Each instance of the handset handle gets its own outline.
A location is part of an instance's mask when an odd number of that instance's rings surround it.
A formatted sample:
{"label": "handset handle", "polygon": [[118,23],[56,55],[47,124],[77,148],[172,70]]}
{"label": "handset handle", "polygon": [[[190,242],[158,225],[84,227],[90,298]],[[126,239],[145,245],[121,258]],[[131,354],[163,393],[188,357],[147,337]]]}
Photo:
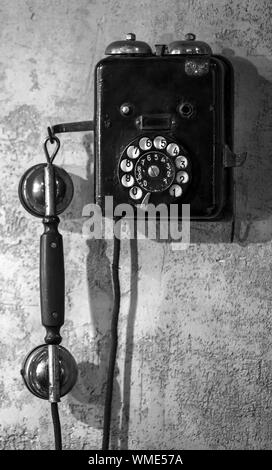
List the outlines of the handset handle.
{"label": "handset handle", "polygon": [[59,218],[56,216],[43,218],[44,232],[41,236],[40,241],[40,291],[41,313],[42,323],[46,330],[45,342],[51,344],[59,344],[61,341],[60,329],[64,322],[65,290],[64,261],[62,236],[58,230]]}

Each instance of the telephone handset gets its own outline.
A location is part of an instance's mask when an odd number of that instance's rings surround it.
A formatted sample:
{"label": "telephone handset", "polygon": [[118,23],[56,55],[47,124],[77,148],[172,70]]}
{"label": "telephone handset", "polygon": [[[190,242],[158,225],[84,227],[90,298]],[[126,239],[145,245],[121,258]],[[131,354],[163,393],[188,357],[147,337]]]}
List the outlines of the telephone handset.
{"label": "telephone handset", "polygon": [[[213,55],[209,45],[196,40],[194,34],[187,34],[185,41],[175,41],[167,45],[155,45],[155,54],[145,42],[137,41],[134,34],[128,34],[126,40],[113,42],[106,49],[107,57],[98,63],[95,70],[95,120],[73,123],[58,124],[48,128],[49,136],[45,141],[46,164],[36,165],[26,172],[21,181],[19,188],[21,202],[26,209],[34,215],[42,217],[45,228],[41,241],[41,293],[42,323],[47,329],[46,344],[34,349],[26,358],[23,368],[23,377],[30,391],[41,398],[50,398],[56,435],[60,435],[56,404],[74,385],[77,374],[76,364],[70,353],[59,345],[61,338],[58,332],[64,321],[64,275],[62,241],[57,229],[59,220],[57,215],[67,207],[72,197],[72,183],[68,175],[61,169],[52,164],[59,147],[59,141],[55,134],[66,132],[94,131],[95,169],[95,201],[104,209],[106,196],[112,196],[114,205],[128,203],[144,211],[148,204],[177,204],[180,218],[182,214],[182,204],[190,204],[191,218],[195,220],[219,220],[233,217],[233,187],[232,168],[245,162],[246,154],[234,154],[233,149],[233,71],[230,62],[222,56]],[[104,413],[103,450],[109,447],[111,408],[115,360],[117,347],[117,328],[120,299],[120,288],[118,274],[120,241],[114,236],[113,277],[114,303],[112,319],[112,341]],[[49,140],[58,146],[50,159],[47,147]],[[61,444],[57,438],[56,448],[60,448]]]}
{"label": "telephone handset", "polygon": [[[45,140],[44,149],[47,162],[35,165],[25,172],[19,183],[19,197],[24,208],[34,216],[43,218],[44,232],[40,238],[40,293],[41,315],[42,324],[46,330],[45,343],[35,348],[25,357],[21,371],[24,382],[30,392],[39,398],[48,400],[51,404],[51,409],[54,428],[56,450],[62,450],[62,442],[58,411],[58,403],[61,397],[67,394],[73,387],[77,379],[77,366],[75,360],[68,350],[60,345],[62,338],[59,331],[64,322],[64,307],[65,303],[64,280],[64,265],[62,236],[58,231],[59,219],[57,215],[63,212],[71,202],[73,195],[73,184],[69,175],[61,168],[54,165],[53,161],[60,147],[59,139],[55,136],[50,136]],[[53,153],[49,155],[48,147],[50,139],[55,146]]]}

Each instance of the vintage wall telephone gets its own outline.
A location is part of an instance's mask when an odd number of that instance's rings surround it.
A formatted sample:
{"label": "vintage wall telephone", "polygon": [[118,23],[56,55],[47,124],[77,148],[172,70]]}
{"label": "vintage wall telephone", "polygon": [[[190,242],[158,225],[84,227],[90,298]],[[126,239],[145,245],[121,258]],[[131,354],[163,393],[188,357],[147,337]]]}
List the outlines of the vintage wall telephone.
{"label": "vintage wall telephone", "polygon": [[[56,448],[61,448],[60,429],[56,405],[60,398],[71,389],[76,380],[77,372],[75,361],[66,349],[59,346],[61,339],[59,332],[64,320],[64,276],[62,239],[57,229],[59,220],[57,216],[65,209],[71,200],[73,193],[71,178],[61,169],[52,164],[59,147],[59,140],[55,134],[65,132],[94,131],[95,156],[95,201],[104,209],[105,196],[113,196],[114,206],[120,203],[129,203],[144,210],[148,203],[156,204],[178,204],[180,218],[182,213],[182,204],[191,204],[191,219],[204,221],[228,219],[234,216],[233,207],[233,181],[232,168],[242,164],[247,154],[233,153],[233,71],[230,62],[222,56],[213,55],[209,44],[195,40],[194,34],[187,34],[185,41],[175,41],[167,46],[162,44],[155,46],[155,53],[146,42],[137,41],[134,34],[128,34],[126,40],[113,42],[105,49],[108,57],[98,63],[95,70],[95,114],[94,121],[60,124],[48,128],[49,135],[45,142],[46,164],[35,165],[23,175],[19,187],[20,198],[24,207],[35,216],[43,217],[45,231],[41,238],[40,275],[42,322],[47,329],[46,344],[34,349],[25,360],[22,373],[27,386],[32,393],[51,402],[55,426]],[[117,341],[117,327],[120,298],[118,271],[120,241],[115,237],[113,269],[114,304],[112,320],[112,342],[105,405],[103,441],[103,450],[109,447],[112,390]],[[48,141],[57,145],[51,158],[48,153]]]}

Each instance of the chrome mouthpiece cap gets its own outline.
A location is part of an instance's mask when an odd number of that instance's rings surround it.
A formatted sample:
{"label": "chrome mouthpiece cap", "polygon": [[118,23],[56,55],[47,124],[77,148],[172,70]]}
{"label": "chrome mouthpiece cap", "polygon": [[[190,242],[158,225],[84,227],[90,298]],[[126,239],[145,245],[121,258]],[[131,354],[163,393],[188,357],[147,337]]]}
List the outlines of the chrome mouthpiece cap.
{"label": "chrome mouthpiece cap", "polygon": [[59,345],[51,345],[43,344],[33,349],[25,358],[22,366],[21,373],[25,384],[31,393],[42,399],[46,399],[52,402],[57,402],[73,388],[77,380],[78,370],[76,362],[74,358],[67,349]]}

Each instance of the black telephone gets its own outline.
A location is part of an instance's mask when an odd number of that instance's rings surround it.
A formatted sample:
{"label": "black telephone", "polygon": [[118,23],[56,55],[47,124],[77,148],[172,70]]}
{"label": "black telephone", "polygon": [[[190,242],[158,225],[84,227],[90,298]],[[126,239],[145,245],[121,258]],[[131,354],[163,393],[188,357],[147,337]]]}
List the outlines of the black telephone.
{"label": "black telephone", "polygon": [[[183,204],[191,204],[191,219],[207,221],[233,218],[233,167],[241,165],[247,154],[234,154],[233,148],[233,71],[230,62],[222,56],[213,55],[209,45],[195,40],[194,34],[187,34],[185,41],[175,41],[168,45],[155,45],[155,54],[145,42],[137,41],[134,34],[128,34],[126,40],[113,42],[106,49],[107,57],[98,63],[95,70],[95,112],[94,121],[60,124],[48,128],[49,135],[45,142],[46,164],[36,165],[26,172],[20,183],[19,191],[22,204],[32,215],[43,217],[45,231],[41,238],[41,293],[42,323],[47,328],[46,344],[37,348],[28,355],[24,363],[23,376],[26,384],[30,391],[41,398],[48,398],[51,403],[56,435],[56,448],[61,448],[60,430],[56,407],[60,397],[69,391],[75,382],[77,374],[76,364],[72,356],[59,345],[61,338],[59,332],[64,320],[64,277],[62,241],[57,229],[59,221],[57,215],[67,207],[73,195],[71,180],[63,170],[52,164],[59,147],[59,141],[55,134],[65,132],[94,131],[95,155],[95,201],[104,210],[106,196],[112,196],[114,207],[122,203],[129,203],[135,208],[143,210],[151,203],[155,206],[177,204],[180,218]],[[118,271],[120,241],[115,238],[113,268],[114,303],[112,322],[112,340],[104,419],[103,449],[107,449],[109,444],[110,420],[115,358],[117,345],[117,327],[120,298]],[[57,145],[51,159],[48,152],[49,141]]]}
{"label": "black telephone", "polygon": [[245,156],[233,154],[233,71],[230,62],[223,57],[213,55],[209,44],[195,40],[194,34],[186,34],[186,41],[175,41],[168,46],[156,45],[155,55],[147,44],[136,40],[135,35],[128,34],[126,40],[114,42],[107,47],[106,52],[109,57],[98,62],[95,72],[95,116],[94,120],[95,138],[95,201],[103,207],[105,196],[113,195],[114,205],[127,202],[144,208],[148,203],[178,204],[180,218],[182,204],[190,204],[191,218],[201,220],[218,220],[232,215],[233,190],[232,179],[232,167],[238,165]]}

